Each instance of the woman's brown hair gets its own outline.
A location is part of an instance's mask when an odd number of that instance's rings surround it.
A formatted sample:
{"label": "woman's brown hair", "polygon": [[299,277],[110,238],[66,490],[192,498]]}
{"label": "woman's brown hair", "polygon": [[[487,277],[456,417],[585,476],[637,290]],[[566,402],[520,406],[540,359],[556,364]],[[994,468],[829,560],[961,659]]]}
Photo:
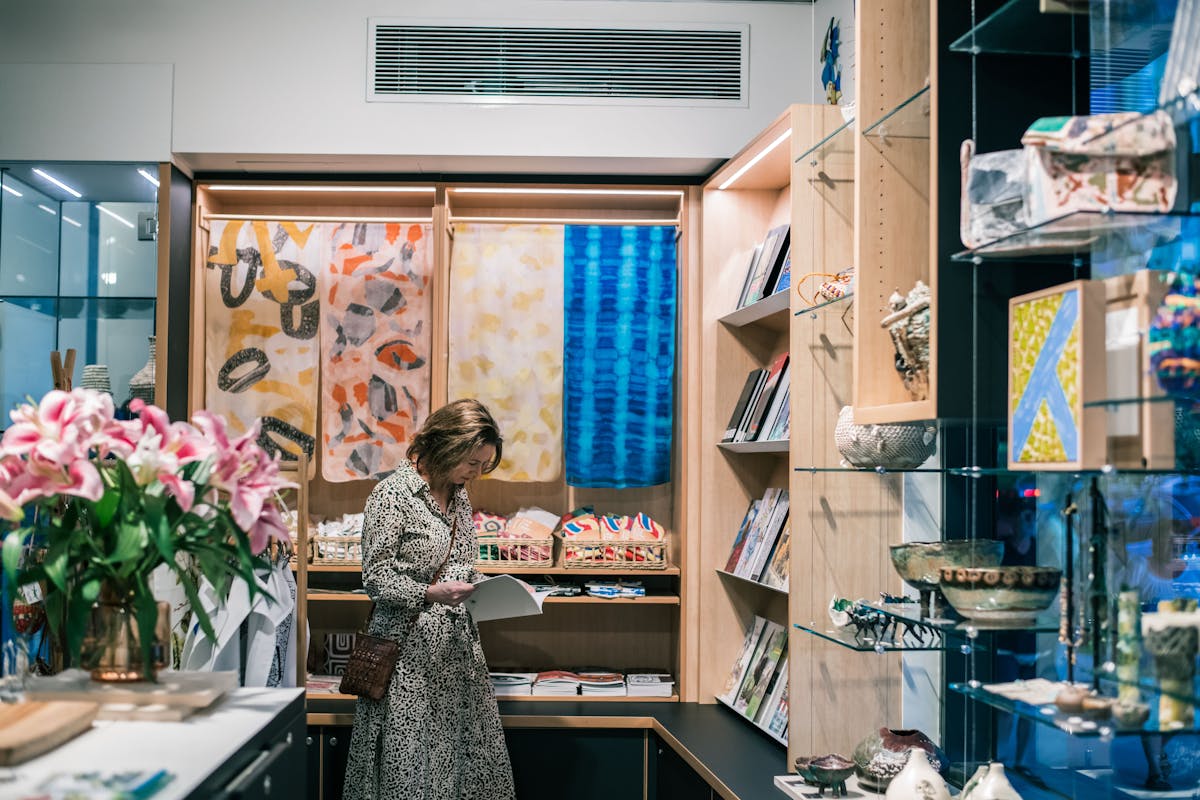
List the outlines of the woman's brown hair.
{"label": "woman's brown hair", "polygon": [[462,399],[450,403],[433,412],[426,420],[421,429],[413,438],[407,450],[408,458],[416,462],[432,484],[445,482],[452,471],[471,456],[476,448],[488,444],[495,448],[494,458],[481,469],[484,474],[492,472],[499,465],[502,455],[503,440],[496,422],[486,407],[476,399]]}

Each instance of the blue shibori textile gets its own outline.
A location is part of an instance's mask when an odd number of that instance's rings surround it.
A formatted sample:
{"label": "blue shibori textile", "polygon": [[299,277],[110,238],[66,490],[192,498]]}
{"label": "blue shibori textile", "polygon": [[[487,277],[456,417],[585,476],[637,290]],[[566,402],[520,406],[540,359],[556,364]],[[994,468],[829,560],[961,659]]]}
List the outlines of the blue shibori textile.
{"label": "blue shibori textile", "polygon": [[567,226],[565,230],[564,431],[567,483],[575,486],[621,488],[661,484],[670,480],[676,321],[676,250],[674,226]]}

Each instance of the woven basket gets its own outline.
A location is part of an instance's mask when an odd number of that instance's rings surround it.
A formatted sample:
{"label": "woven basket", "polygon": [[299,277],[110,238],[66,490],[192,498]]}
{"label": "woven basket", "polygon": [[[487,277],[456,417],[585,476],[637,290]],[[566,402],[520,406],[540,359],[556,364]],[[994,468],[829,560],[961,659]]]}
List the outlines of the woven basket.
{"label": "woven basket", "polygon": [[362,561],[362,536],[342,536],[314,535],[309,539],[309,560],[312,565],[360,565]]}
{"label": "woven basket", "polygon": [[509,565],[525,567],[549,567],[554,565],[554,536],[550,534],[542,538],[516,538],[499,535],[476,535],[478,553],[477,564],[486,565]]}
{"label": "woven basket", "polygon": [[923,423],[857,425],[853,423],[853,409],[847,405],[840,411],[835,431],[835,443],[838,450],[850,465],[861,468],[912,469],[923,463],[936,452],[936,428]]}
{"label": "woven basket", "polygon": [[605,540],[597,538],[565,537],[556,532],[555,536],[561,540],[562,566],[566,568],[613,568],[655,570],[666,569],[668,565],[666,537],[660,540]]}

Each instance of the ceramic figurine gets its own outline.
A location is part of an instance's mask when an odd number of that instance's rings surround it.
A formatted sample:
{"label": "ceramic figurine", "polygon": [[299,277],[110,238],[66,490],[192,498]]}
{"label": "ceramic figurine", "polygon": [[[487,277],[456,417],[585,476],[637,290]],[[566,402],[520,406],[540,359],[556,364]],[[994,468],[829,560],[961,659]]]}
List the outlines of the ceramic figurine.
{"label": "ceramic figurine", "polygon": [[862,788],[881,793],[885,791],[891,781],[905,766],[910,748],[921,748],[929,762],[937,772],[944,772],[949,764],[948,760],[936,745],[919,730],[894,730],[883,728],[867,737],[856,747],[853,755]]}
{"label": "ceramic figurine", "polygon": [[926,757],[926,751],[918,747],[913,747],[908,750],[904,767],[889,783],[885,796],[887,800],[950,800],[949,792],[944,780]]}
{"label": "ceramic figurine", "polygon": [[1007,779],[1003,764],[997,762],[993,762],[979,768],[972,779],[964,788],[959,800],[1023,800],[1019,794]]}

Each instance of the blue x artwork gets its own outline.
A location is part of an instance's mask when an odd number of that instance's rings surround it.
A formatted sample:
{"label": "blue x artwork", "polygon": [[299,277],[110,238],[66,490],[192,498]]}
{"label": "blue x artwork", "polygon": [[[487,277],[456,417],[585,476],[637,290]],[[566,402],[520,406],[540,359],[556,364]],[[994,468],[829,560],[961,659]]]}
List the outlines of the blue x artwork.
{"label": "blue x artwork", "polygon": [[1063,293],[1061,303],[1049,330],[1012,418],[1012,441],[1016,461],[1024,460],[1024,453],[1041,405],[1045,402],[1068,461],[1078,461],[1079,436],[1073,408],[1064,391],[1057,369],[1062,358],[1069,338],[1079,318],[1079,290],[1071,290]]}

